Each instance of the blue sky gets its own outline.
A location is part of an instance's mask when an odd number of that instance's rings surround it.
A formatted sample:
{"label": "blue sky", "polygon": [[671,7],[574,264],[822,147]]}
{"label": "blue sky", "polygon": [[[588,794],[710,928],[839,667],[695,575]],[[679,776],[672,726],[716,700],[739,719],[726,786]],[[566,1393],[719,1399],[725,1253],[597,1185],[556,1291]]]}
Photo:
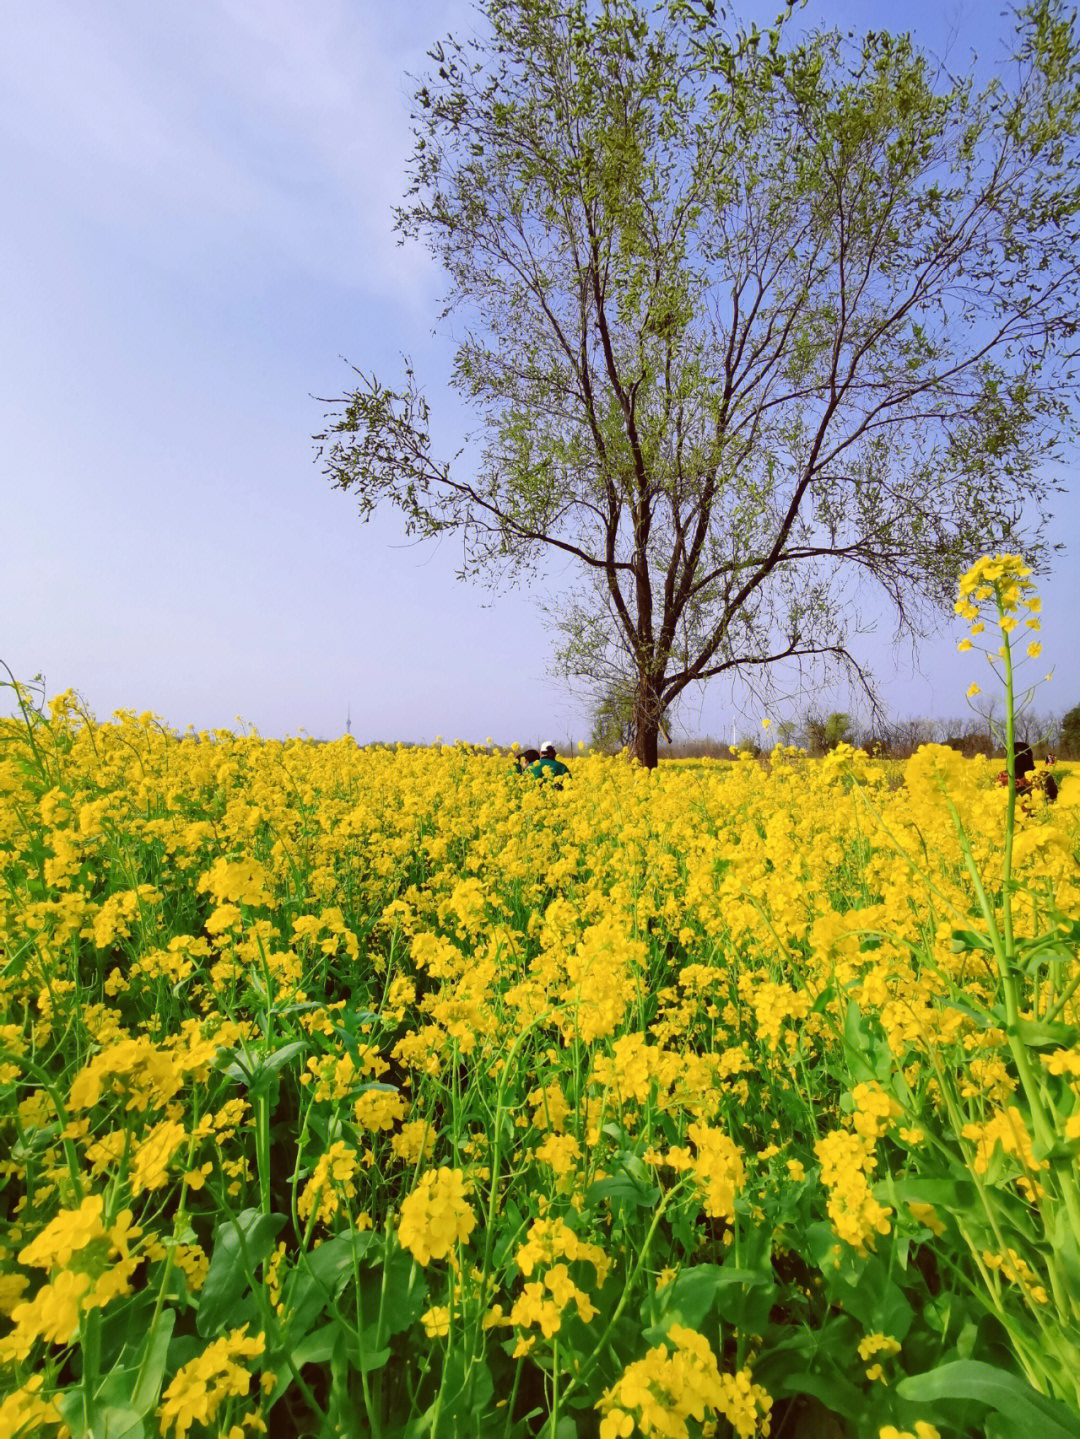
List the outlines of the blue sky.
{"label": "blue sky", "polygon": [[[393,6],[380,0],[203,0],[187,7],[37,0],[10,13],[0,57],[0,144],[6,201],[0,231],[6,374],[0,393],[0,505],[5,539],[0,577],[0,655],[22,679],[44,671],[50,691],[75,686],[101,717],[120,706],[154,710],[176,727],[232,726],[237,714],[266,734],[341,734],[349,708],[357,739],[586,737],[589,707],[550,676],[543,592],[498,594],[455,582],[456,545],[406,545],[392,516],[362,526],[348,497],[332,492],[312,459],[323,409],[310,397],[339,393],[349,377],[342,356],[392,382],[408,352],[435,408],[436,434],[456,435],[463,417],[446,387],[451,345],[432,334],[441,279],[419,248],[398,246],[390,225],[409,149],[407,72],[419,70],[430,41],[469,24],[469,7],[455,0]],[[990,58],[1007,28],[994,3],[809,4],[803,21],[905,29],[963,69],[972,46]],[[1057,668],[1037,707],[1061,710],[1080,701],[1080,591],[1075,564],[1080,492],[1074,463],[1057,525],[1070,550],[1045,585],[1044,659]],[[892,654],[883,635],[870,651],[894,713],[963,714],[966,683],[985,676],[955,658],[953,625],[919,654]],[[734,711],[731,687],[718,682],[683,708],[682,730],[726,734]],[[740,14],[768,21],[776,5],[746,5]],[[755,719],[758,707],[736,690],[734,708]],[[853,698],[841,689],[829,701],[846,708]]]}

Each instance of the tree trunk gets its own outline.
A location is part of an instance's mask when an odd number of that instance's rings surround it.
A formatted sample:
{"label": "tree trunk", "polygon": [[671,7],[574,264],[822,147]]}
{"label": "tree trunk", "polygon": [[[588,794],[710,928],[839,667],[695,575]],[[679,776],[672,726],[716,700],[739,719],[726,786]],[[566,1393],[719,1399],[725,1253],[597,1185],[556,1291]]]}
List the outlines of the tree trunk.
{"label": "tree trunk", "polygon": [[635,729],[634,741],[630,756],[635,759],[644,767],[650,769],[656,768],[658,761],[658,738],[659,728],[656,721],[645,721],[642,726]]}
{"label": "tree trunk", "polygon": [[634,698],[633,727],[633,739],[630,756],[647,769],[655,769],[658,762],[658,741],[660,721],[663,713],[657,686],[647,677],[642,677],[638,683]]}

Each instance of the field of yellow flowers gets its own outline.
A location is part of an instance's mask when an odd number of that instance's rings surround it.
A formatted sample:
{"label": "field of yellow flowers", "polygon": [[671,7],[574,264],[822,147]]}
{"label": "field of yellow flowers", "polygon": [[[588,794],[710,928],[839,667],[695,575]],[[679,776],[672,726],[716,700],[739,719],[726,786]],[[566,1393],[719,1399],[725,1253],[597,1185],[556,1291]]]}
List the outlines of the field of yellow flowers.
{"label": "field of yellow flowers", "polygon": [[[218,732],[176,735],[149,714],[95,720],[66,695],[45,716],[28,707],[0,728],[0,921],[0,1434],[106,1439],[270,1435],[585,1439],[621,1436],[1075,1436],[1080,1433],[1080,774],[1066,777],[1057,803],[995,783],[996,766],[929,745],[903,766],[841,748],[821,763],[778,749],[769,760],[638,770],[619,759],[581,758],[563,791],[516,776],[505,755],[461,747],[371,749]],[[1015,571],[982,563],[961,603],[1001,624],[1027,593]]]}

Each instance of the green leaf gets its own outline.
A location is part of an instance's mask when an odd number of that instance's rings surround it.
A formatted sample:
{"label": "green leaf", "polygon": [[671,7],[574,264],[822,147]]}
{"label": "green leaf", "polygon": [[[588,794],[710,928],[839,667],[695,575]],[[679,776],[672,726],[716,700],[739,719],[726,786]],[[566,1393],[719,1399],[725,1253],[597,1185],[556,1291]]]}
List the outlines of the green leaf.
{"label": "green leaf", "polygon": [[28,1127],[15,1141],[10,1151],[10,1156],[17,1164],[24,1165],[34,1155],[48,1149],[60,1131],[60,1126],[57,1122],[45,1125]]}
{"label": "green leaf", "polygon": [[[326,1363],[332,1357],[336,1336],[340,1327],[337,1322],[332,1320],[318,1328],[293,1347],[290,1352],[292,1360],[297,1369],[301,1369],[304,1365]],[[285,1369],[284,1373],[288,1376],[289,1370]]]}
{"label": "green leaf", "polygon": [[246,1056],[241,1050],[226,1051],[224,1057],[235,1056],[235,1062],[224,1068],[224,1075],[246,1085],[253,1086],[273,1076],[296,1055],[309,1049],[307,1040],[297,1040],[285,1044],[267,1054],[249,1051]]}
{"label": "green leaf", "polygon": [[951,940],[950,947],[953,953],[959,953],[967,951],[983,951],[993,953],[993,945],[989,936],[969,930],[955,929],[951,931]]}
{"label": "green leaf", "polygon": [[853,1000],[849,1000],[845,1018],[844,1031],[844,1040],[849,1049],[857,1051],[867,1051],[871,1048],[872,1040],[863,1027],[863,1016],[858,1004]]}
{"label": "green leaf", "polygon": [[408,1253],[400,1249],[391,1255],[385,1266],[385,1291],[382,1336],[389,1337],[410,1328],[424,1310],[428,1297],[427,1286],[422,1269]]}
{"label": "green leaf", "polygon": [[162,1381],[165,1371],[169,1345],[172,1336],[175,1320],[175,1311],[171,1309],[162,1309],[147,1336],[143,1352],[137,1369],[138,1381],[130,1399],[138,1414],[147,1415],[156,1407],[160,1394]]}
{"label": "green leaf", "polygon": [[605,1199],[627,1202],[636,1207],[653,1208],[660,1199],[660,1191],[654,1186],[646,1188],[627,1175],[610,1177],[593,1183],[586,1192],[586,1204],[593,1205]]}
{"label": "green leaf", "polygon": [[848,1002],[844,1027],[844,1039],[849,1067],[856,1082],[875,1080],[883,1083],[888,1082],[892,1072],[893,1058],[887,1041],[882,1034],[875,1035],[869,1027],[857,1003],[853,999]]}
{"label": "green leaf", "polygon": [[1055,961],[1070,962],[1075,956],[1075,943],[1061,940],[1056,934],[1042,936],[1035,940],[1020,942],[1016,946],[1018,951],[1028,955],[1022,971],[1029,976],[1035,976],[1043,965]]}
{"label": "green leaf", "polygon": [[881,1202],[897,1201],[932,1205],[936,1208],[964,1212],[975,1204],[977,1192],[974,1183],[965,1180],[909,1178],[893,1181],[886,1181],[874,1187],[874,1196]]}
{"label": "green leaf", "polygon": [[1008,1032],[1016,1034],[1024,1044],[1031,1048],[1062,1048],[1074,1046],[1080,1036],[1080,1029],[1074,1026],[1050,1022],[1019,1019],[1014,1028]]}
{"label": "green leaf", "polygon": [[378,1240],[371,1231],[351,1231],[335,1236],[299,1258],[284,1287],[283,1301],[286,1313],[290,1314],[290,1333],[297,1337],[305,1334],[316,1318],[338,1297],[353,1273],[353,1266]]}
{"label": "green leaf", "polygon": [[170,1343],[168,1351],[167,1369],[173,1372],[190,1362],[202,1352],[205,1347],[195,1335],[189,1335],[174,1336]]}
{"label": "green leaf", "polygon": [[62,1418],[70,1430],[72,1439],[144,1439],[146,1431],[142,1417],[131,1405],[117,1403],[93,1404],[89,1416],[85,1416],[84,1393],[81,1388],[70,1390],[56,1397],[56,1404]]}
{"label": "green leaf", "polygon": [[119,1358],[97,1389],[87,1414],[85,1391],[80,1388],[58,1396],[57,1403],[74,1439],[144,1439],[146,1432],[145,1419],[151,1417],[158,1403],[175,1319],[175,1311],[166,1308],[159,1315],[155,1324],[141,1343],[125,1344]]}
{"label": "green leaf", "polygon": [[830,984],[820,991],[815,999],[810,1011],[811,1013],[820,1014],[825,1012],[830,1004],[835,1000],[836,994],[834,985]]}
{"label": "green leaf", "polygon": [[843,1308],[861,1322],[866,1331],[885,1333],[901,1341],[907,1336],[914,1318],[914,1311],[901,1290],[888,1276],[888,1272],[880,1261],[871,1258],[860,1283],[843,1294]]}
{"label": "green leaf", "polygon": [[360,1278],[360,1301],[365,1343],[373,1348],[382,1348],[391,1337],[412,1327],[426,1306],[428,1293],[423,1271],[406,1250],[395,1248],[380,1268],[362,1270]]}
{"label": "green leaf", "polygon": [[806,1371],[791,1373],[783,1377],[778,1383],[774,1380],[772,1386],[773,1392],[778,1395],[792,1395],[805,1394],[817,1399],[832,1413],[857,1422],[865,1408],[865,1400],[860,1391],[846,1379],[834,1364],[828,1363],[828,1373],[817,1373]]}
{"label": "green leaf", "polygon": [[727,1289],[771,1286],[771,1277],[765,1272],[711,1264],[699,1264],[684,1269],[668,1284],[648,1296],[641,1307],[642,1322],[648,1326],[643,1335],[651,1345],[662,1343],[673,1323],[699,1330],[710,1310]]}
{"label": "green leaf", "polygon": [[660,1343],[673,1323],[695,1329],[699,1327],[715,1298],[721,1282],[722,1267],[714,1264],[701,1264],[684,1269],[669,1283],[647,1296],[642,1306],[641,1315],[643,1322],[651,1326],[644,1332],[649,1344]]}
{"label": "green leaf", "polygon": [[359,1354],[355,1356],[358,1361],[352,1365],[363,1373],[370,1373],[385,1367],[391,1355],[391,1347],[374,1348],[375,1338],[374,1331],[365,1330],[362,1334],[362,1342]]}
{"label": "green leaf", "polygon": [[962,1014],[969,1019],[980,1029],[986,1029],[990,1027],[992,1019],[997,1017],[992,1016],[985,1011],[974,1007],[970,1004],[961,1000],[952,1000],[944,1003],[943,1008],[954,1010]]}
{"label": "green leaf", "polygon": [[440,1411],[439,1433],[443,1433],[443,1420],[448,1421],[453,1435],[466,1439],[472,1439],[473,1435],[492,1432],[483,1422],[486,1410],[494,1394],[494,1384],[487,1364],[478,1358],[468,1362],[460,1345],[446,1356],[441,1386],[442,1400]]}
{"label": "green leaf", "polygon": [[1057,1260],[1063,1270],[1070,1289],[1075,1294],[1080,1293],[1080,1250],[1066,1209],[1063,1205],[1058,1211],[1053,1230],[1053,1249]]}
{"label": "green leaf", "polygon": [[897,1395],[907,1400],[924,1403],[946,1400],[969,1400],[984,1404],[998,1413],[1009,1427],[1005,1429],[998,1425],[999,1432],[1009,1434],[1012,1439],[1080,1439],[1080,1420],[1061,1402],[1042,1395],[1023,1379],[1009,1372],[979,1361],[960,1360],[903,1380],[897,1386]]}
{"label": "green leaf", "polygon": [[256,1268],[270,1256],[277,1235],[286,1222],[286,1217],[250,1209],[242,1212],[236,1220],[219,1225],[215,1232],[211,1259],[205,1282],[199,1296],[196,1324],[200,1336],[209,1337],[229,1318],[238,1300],[254,1282]]}

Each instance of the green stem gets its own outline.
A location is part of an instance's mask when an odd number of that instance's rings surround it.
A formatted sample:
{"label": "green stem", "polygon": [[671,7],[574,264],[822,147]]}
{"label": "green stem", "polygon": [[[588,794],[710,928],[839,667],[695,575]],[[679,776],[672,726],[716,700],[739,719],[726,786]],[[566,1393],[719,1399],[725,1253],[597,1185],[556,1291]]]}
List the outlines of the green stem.
{"label": "green stem", "polygon": [[572,1392],[581,1384],[598,1362],[617,1323],[634,1289],[636,1282],[647,1259],[655,1233],[668,1206],[685,1181],[681,1179],[663,1198],[655,1213],[640,1250],[636,1264],[624,1287],[618,1303],[613,1312],[592,1353],[579,1370],[571,1379],[564,1392],[563,1401],[567,1400]]}
{"label": "green stem", "polygon": [[552,1401],[550,1419],[550,1432],[553,1439],[557,1434],[559,1419],[559,1347],[558,1336],[553,1339],[552,1360]]}
{"label": "green stem", "polygon": [[514,1380],[507,1406],[506,1421],[503,1432],[503,1439],[509,1439],[513,1421],[513,1413],[519,1388],[523,1366],[523,1360],[519,1358],[516,1364]]}
{"label": "green stem", "polygon": [[[0,1059],[19,1066],[35,1077],[42,1088],[48,1093],[58,1117],[62,1133],[68,1129],[70,1122],[68,1113],[57,1091],[49,1077],[35,1062],[19,1054],[0,1048]],[[81,1204],[84,1194],[79,1169],[78,1155],[70,1138],[62,1138],[61,1142],[65,1153],[76,1200]]]}

